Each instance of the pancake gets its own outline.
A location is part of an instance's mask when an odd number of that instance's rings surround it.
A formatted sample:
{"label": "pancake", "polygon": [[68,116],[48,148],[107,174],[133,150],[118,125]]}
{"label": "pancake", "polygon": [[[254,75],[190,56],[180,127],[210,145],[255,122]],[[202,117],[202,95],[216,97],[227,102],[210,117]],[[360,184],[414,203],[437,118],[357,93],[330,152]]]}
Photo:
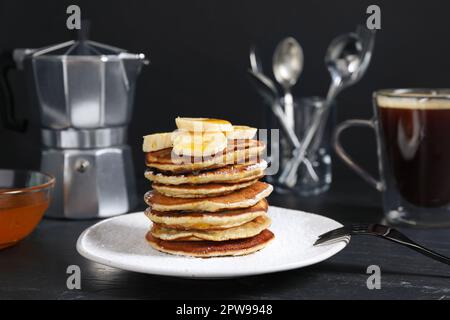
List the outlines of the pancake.
{"label": "pancake", "polygon": [[177,173],[184,173],[201,170],[217,168],[232,164],[251,164],[259,161],[262,157],[261,155],[265,148],[265,144],[261,141],[255,140],[230,140],[226,148],[221,152],[209,157],[200,157],[196,158],[188,156],[178,156],[172,153],[172,148],[169,148],[153,152],[146,153],[146,164],[148,167],[155,168],[162,171]]}
{"label": "pancake", "polygon": [[262,249],[268,245],[274,238],[274,234],[266,229],[257,235],[249,238],[229,240],[217,242],[218,241],[167,241],[156,238],[152,236],[151,232],[147,233],[146,238],[149,243],[154,249],[167,253],[186,256],[201,257],[205,258],[209,257],[226,256],[233,256],[244,255],[252,253]]}
{"label": "pancake", "polygon": [[156,191],[150,191],[145,194],[144,199],[147,204],[153,209],[159,211],[199,211],[214,212],[228,209],[247,208],[253,206],[261,200],[269,196],[273,189],[272,185],[259,181],[249,186],[226,195],[204,198],[176,198],[164,196]]}
{"label": "pancake", "polygon": [[264,198],[252,207],[243,209],[227,210],[214,213],[196,212],[160,212],[148,207],[145,211],[146,216],[153,222],[161,226],[174,229],[185,230],[195,229],[196,230],[219,230],[238,226],[253,220],[258,217],[266,214],[268,207],[268,202]]}
{"label": "pancake", "polygon": [[155,183],[168,185],[193,184],[218,183],[239,183],[260,178],[264,176],[264,171],[267,167],[267,162],[263,160],[254,164],[238,165],[230,165],[217,169],[210,170],[197,173],[192,173],[180,175],[176,175],[159,172],[153,169],[148,169],[145,173],[146,178]]}
{"label": "pancake", "polygon": [[229,184],[220,184],[214,183],[197,185],[193,184],[177,185],[168,185],[153,183],[152,188],[161,194],[171,197],[184,198],[199,198],[216,196],[228,194],[232,192],[249,186],[255,183],[258,180],[252,180],[244,182]]}
{"label": "pancake", "polygon": [[270,226],[271,222],[269,216],[265,215],[257,217],[253,220],[242,225],[222,230],[180,230],[169,228],[155,224],[152,226],[151,233],[153,237],[163,240],[172,241],[199,241],[203,240],[214,241],[223,241],[235,239],[239,239],[252,237],[258,234]]}

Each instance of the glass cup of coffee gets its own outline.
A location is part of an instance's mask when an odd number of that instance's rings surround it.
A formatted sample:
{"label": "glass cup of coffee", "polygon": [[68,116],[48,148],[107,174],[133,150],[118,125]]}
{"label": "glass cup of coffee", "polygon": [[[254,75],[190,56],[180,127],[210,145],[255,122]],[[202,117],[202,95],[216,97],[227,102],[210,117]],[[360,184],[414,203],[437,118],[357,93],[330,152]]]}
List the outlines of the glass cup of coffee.
{"label": "glass cup of coffee", "polygon": [[[385,216],[390,224],[403,224],[421,227],[441,227],[450,226],[450,89],[390,89],[377,91],[373,95],[374,117],[370,120],[364,120],[354,119],[345,121],[336,127],[333,139],[334,146],[337,153],[347,165],[382,193],[383,205]],[[373,128],[376,134],[380,179],[376,179],[354,162],[344,150],[339,140],[342,132],[351,126],[367,126]]]}

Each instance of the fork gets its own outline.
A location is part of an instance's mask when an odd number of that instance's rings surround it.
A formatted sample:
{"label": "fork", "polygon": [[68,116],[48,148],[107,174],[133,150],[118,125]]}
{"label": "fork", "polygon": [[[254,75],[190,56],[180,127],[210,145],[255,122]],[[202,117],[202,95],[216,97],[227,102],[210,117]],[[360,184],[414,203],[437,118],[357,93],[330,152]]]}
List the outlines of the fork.
{"label": "fork", "polygon": [[355,235],[370,235],[379,237],[405,246],[428,257],[446,264],[450,265],[450,258],[449,258],[422,246],[413,241],[397,230],[387,226],[378,224],[367,224],[357,223],[359,224],[354,224],[335,229],[320,235],[314,244],[314,246],[335,240],[337,239]]}

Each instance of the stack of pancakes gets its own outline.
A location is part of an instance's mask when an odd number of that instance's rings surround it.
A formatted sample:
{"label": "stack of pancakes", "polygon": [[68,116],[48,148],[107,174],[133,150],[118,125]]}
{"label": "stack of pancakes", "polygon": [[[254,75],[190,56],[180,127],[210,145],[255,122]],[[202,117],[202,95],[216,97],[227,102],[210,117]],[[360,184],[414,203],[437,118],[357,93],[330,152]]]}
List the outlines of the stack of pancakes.
{"label": "stack of pancakes", "polygon": [[201,257],[240,255],[248,254],[259,250],[266,246],[274,237],[273,233],[267,229],[272,221],[267,214],[268,204],[265,199],[272,191],[272,186],[260,181],[268,164],[260,157],[265,147],[261,141],[250,139],[244,140],[229,140],[225,149],[210,157],[173,157],[172,148],[168,148],[146,153],[146,164],[148,168],[144,176],[152,182],[152,190],[146,193],[144,199],[149,206],[145,213],[153,223],[146,237],[151,246],[160,251],[173,254]]}

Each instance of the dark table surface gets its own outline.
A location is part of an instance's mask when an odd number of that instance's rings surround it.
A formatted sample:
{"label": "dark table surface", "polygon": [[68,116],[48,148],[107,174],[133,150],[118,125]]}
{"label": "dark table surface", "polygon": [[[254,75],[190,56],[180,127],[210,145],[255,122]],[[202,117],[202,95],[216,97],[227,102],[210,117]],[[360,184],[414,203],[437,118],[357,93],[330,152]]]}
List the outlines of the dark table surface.
{"label": "dark table surface", "polygon": [[[32,235],[18,245],[0,252],[0,299],[221,299],[450,299],[450,267],[432,260],[401,246],[373,237],[354,238],[344,250],[324,262],[305,268],[272,274],[225,280],[192,280],[149,275],[120,270],[92,262],[80,256],[75,249],[76,240],[82,231],[97,221],[68,221],[44,219]],[[271,204],[318,213],[336,219],[342,223],[360,221],[380,222],[382,218],[379,195],[354,177],[343,178],[334,183],[330,191],[321,196],[306,198],[273,194],[269,200]],[[401,229],[411,238],[450,257],[450,229],[423,230],[415,229]],[[81,269],[81,290],[69,290],[66,285],[67,276],[66,270],[69,265],[78,265]],[[366,283],[369,276],[366,272],[368,265],[378,265],[381,270],[381,290],[368,290]]]}

